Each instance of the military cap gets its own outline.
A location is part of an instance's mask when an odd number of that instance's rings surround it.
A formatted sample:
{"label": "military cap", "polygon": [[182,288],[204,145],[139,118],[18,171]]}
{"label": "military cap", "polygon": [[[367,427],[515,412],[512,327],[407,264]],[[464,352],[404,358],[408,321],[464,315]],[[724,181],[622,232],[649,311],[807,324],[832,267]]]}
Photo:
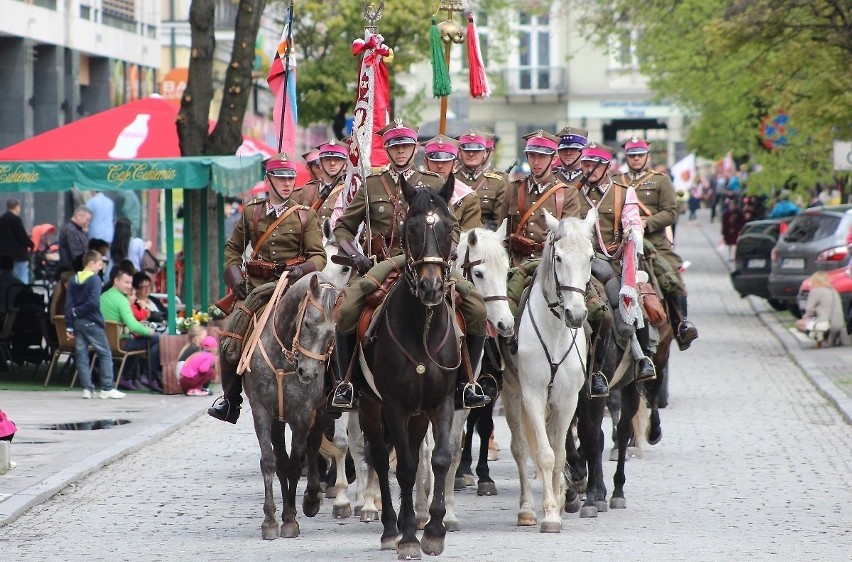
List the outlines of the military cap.
{"label": "military cap", "polygon": [[451,161],[457,158],[459,142],[453,139],[442,135],[439,135],[425,142],[424,149],[426,158],[432,161],[441,162]]}
{"label": "military cap", "polygon": [[540,129],[521,137],[527,141],[525,149],[525,153],[536,153],[548,155],[553,155],[557,148],[559,138]]}
{"label": "military cap", "polygon": [[282,178],[296,178],[297,172],[294,164],[289,158],[286,153],[282,152],[272,157],[267,160],[265,166],[267,176]]}
{"label": "military cap", "polygon": [[344,159],[349,157],[349,150],[345,145],[334,139],[328,141],[323,143],[315,148],[318,152],[319,158],[340,158]]}
{"label": "military cap", "polygon": [[459,147],[461,150],[470,151],[484,151],[487,147],[487,136],[483,133],[472,129],[458,137]]}
{"label": "military cap", "polygon": [[638,138],[634,136],[623,144],[622,146],[625,150],[626,154],[630,155],[637,154],[645,154],[649,152],[649,144],[644,140]]}
{"label": "military cap", "polygon": [[302,157],[308,165],[317,164],[319,159],[319,152],[316,150],[311,150],[311,151],[304,153]]}
{"label": "military cap", "polygon": [[565,149],[576,149],[580,150],[587,144],[589,132],[587,130],[573,127],[565,127],[556,134],[560,138],[558,146],[558,150]]}
{"label": "military cap", "polygon": [[594,161],[600,163],[609,163],[612,159],[614,153],[614,149],[604,145],[592,142],[586,145],[582,150],[581,161]]}
{"label": "military cap", "polygon": [[383,143],[386,148],[397,145],[404,144],[417,144],[418,128],[404,123],[402,119],[396,119],[376,133],[383,137]]}

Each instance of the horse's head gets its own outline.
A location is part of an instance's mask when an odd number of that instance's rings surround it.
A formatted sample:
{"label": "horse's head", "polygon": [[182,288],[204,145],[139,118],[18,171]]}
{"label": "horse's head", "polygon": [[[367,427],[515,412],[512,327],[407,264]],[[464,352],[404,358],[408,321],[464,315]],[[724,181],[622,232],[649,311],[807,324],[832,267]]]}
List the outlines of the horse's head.
{"label": "horse's head", "polygon": [[327,258],[326,265],[322,272],[331,282],[336,288],[341,289],[347,285],[353,272],[352,266],[334,263],[331,258],[339,253],[335,238],[332,233],[329,220],[325,219],[323,223],[324,248],[326,253]]}
{"label": "horse's head", "polygon": [[448,206],[448,202],[453,190],[454,178],[451,173],[439,193],[429,188],[414,188],[407,183],[404,177],[400,178],[403,195],[408,205],[408,209],[402,241],[406,256],[406,276],[411,290],[425,306],[436,306],[444,300],[445,278],[450,266],[449,262],[452,244],[453,216]]}
{"label": "horse's head", "polygon": [[[337,289],[323,274],[313,274],[300,280],[290,288],[285,296],[286,303],[281,313],[277,315],[276,321],[282,323],[280,334],[293,334],[291,342],[285,337],[281,343],[286,361],[293,363],[293,368],[300,381],[306,384],[324,376],[332,352],[335,330],[335,324],[333,318],[333,309],[338,293]],[[290,343],[289,349],[285,348]]]}
{"label": "horse's head", "polygon": [[457,250],[459,258],[455,262],[454,269],[457,273],[472,282],[482,296],[485,303],[488,321],[498,332],[501,336],[510,337],[514,332],[514,319],[508,304],[507,291],[507,278],[509,267],[509,257],[502,242],[506,237],[507,222],[505,218],[496,232],[483,228],[477,228],[462,234]]}
{"label": "horse's head", "polygon": [[592,241],[597,214],[593,208],[588,213],[586,219],[567,218],[560,221],[545,210],[545,218],[549,233],[542,255],[542,262],[536,275],[542,275],[543,287],[545,297],[552,312],[563,319],[566,325],[571,328],[580,328],[587,314],[585,303],[586,289],[591,277],[591,263],[594,256]]}

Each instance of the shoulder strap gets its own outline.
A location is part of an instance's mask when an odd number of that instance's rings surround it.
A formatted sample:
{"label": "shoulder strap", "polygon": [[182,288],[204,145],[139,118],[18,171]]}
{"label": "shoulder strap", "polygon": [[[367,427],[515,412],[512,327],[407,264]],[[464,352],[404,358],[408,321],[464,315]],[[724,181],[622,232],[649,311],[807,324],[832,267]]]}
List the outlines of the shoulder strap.
{"label": "shoulder strap", "polygon": [[556,218],[560,220],[562,219],[563,212],[564,208],[565,190],[560,188],[555,194]]}
{"label": "shoulder strap", "polygon": [[256,238],[259,236],[258,229],[259,220],[261,215],[264,204],[260,203],[255,207],[255,211],[253,215],[253,223],[254,237]]}
{"label": "shoulder strap", "polygon": [[294,205],[288,209],[266,229],[260,238],[252,254],[251,259],[256,259],[265,241],[272,233],[278,225],[282,223],[285,219],[296,211],[304,207],[300,205]]}
{"label": "shoulder strap", "polygon": [[623,208],[623,193],[620,185],[616,183],[613,183],[614,193],[613,192],[614,200],[614,217],[613,232],[618,232],[622,229],[621,224],[621,220]]}
{"label": "shoulder strap", "polygon": [[548,190],[544,195],[533,204],[531,208],[524,213],[516,229],[515,233],[520,236],[524,226],[528,220],[545,202],[548,199],[559,190],[563,189],[566,186],[557,180],[555,185]]}
{"label": "shoulder strap", "polygon": [[[385,191],[389,198],[394,198],[395,194],[395,190],[391,188],[388,182],[386,173],[382,173],[379,177],[382,185]],[[366,184],[365,187],[366,189]]]}
{"label": "shoulder strap", "polygon": [[471,189],[475,192],[479,192],[477,191],[483,187],[486,184],[487,178],[484,172],[477,179],[471,186]]}
{"label": "shoulder strap", "polygon": [[637,203],[639,207],[646,215],[650,217],[653,214],[649,208],[639,200],[638,199],[638,194],[637,196]]}
{"label": "shoulder strap", "polygon": [[526,197],[528,181],[528,177],[518,184],[517,201],[518,209],[521,214],[526,214]]}

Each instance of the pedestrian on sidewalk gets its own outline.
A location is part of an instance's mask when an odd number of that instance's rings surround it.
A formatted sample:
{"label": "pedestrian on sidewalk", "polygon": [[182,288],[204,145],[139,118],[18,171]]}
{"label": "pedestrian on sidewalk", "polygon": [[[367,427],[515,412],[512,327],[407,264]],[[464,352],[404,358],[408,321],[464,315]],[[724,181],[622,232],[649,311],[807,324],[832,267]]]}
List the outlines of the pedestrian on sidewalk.
{"label": "pedestrian on sidewalk", "polygon": [[816,340],[818,348],[825,342],[829,346],[842,344],[842,340],[846,330],[842,301],[838,292],[833,286],[828,275],[825,271],[817,271],[810,278],[811,286],[802,318],[796,321],[796,327]]}
{"label": "pedestrian on sidewalk", "polygon": [[83,270],[73,277],[68,285],[65,312],[68,336],[75,339],[75,347],[77,367],[83,389],[83,398],[88,399],[93,397],[92,370],[89,361],[89,345],[94,349],[99,361],[101,390],[98,396],[104,399],[110,398],[117,399],[124,398],[125,394],[114,388],[113,365],[111,352],[105,330],[105,322],[100,310],[101,281],[97,274],[104,266],[103,257],[98,251],[90,250],[83,256]]}
{"label": "pedestrian on sidewalk", "polygon": [[0,216],[0,240],[4,240],[2,254],[8,254],[14,261],[14,275],[24,284],[29,284],[30,250],[36,245],[27,233],[20,217],[21,205],[20,200],[10,197],[6,202],[6,213]]}
{"label": "pedestrian on sidewalk", "polygon": [[208,335],[201,339],[198,350],[187,356],[185,360],[177,362],[180,369],[179,383],[183,392],[189,396],[207,396],[211,392],[205,388],[216,376],[216,351],[218,347],[218,343],[215,337]]}

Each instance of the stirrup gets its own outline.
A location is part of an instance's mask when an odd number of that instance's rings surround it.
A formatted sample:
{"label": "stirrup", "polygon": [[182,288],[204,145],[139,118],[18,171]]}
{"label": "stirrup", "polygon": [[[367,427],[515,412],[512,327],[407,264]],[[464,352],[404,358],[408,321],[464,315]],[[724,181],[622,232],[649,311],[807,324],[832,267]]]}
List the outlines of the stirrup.
{"label": "stirrup", "polygon": [[[344,382],[339,383],[332,392],[332,396],[329,402],[330,408],[340,410],[354,410],[355,397],[354,386],[351,382]],[[343,389],[348,389],[349,393],[349,398],[348,402],[339,402],[337,401]]]}
{"label": "stirrup", "polygon": [[[470,382],[465,384],[462,390],[462,397],[461,395],[462,407],[465,409],[471,409],[486,406],[492,402],[491,398],[484,393],[481,386],[476,382]],[[470,388],[476,396],[483,403],[479,404],[467,404],[466,395]]]}
{"label": "stirrup", "polygon": [[648,363],[653,371],[651,375],[642,376],[639,367],[638,362],[635,368],[634,381],[637,382],[642,382],[655,380],[657,378],[656,367],[653,361],[647,354],[644,358]]}
{"label": "stirrup", "polygon": [[678,324],[675,338],[678,343],[678,346],[681,352],[688,349],[693,341],[698,338],[697,330],[693,324],[684,319]]}
{"label": "stirrup", "polygon": [[593,372],[589,378],[589,392],[591,398],[604,398],[609,396],[609,391],[608,384],[606,384],[605,392],[594,392],[593,380],[599,377],[604,379],[606,381],[604,374],[599,370]]}

